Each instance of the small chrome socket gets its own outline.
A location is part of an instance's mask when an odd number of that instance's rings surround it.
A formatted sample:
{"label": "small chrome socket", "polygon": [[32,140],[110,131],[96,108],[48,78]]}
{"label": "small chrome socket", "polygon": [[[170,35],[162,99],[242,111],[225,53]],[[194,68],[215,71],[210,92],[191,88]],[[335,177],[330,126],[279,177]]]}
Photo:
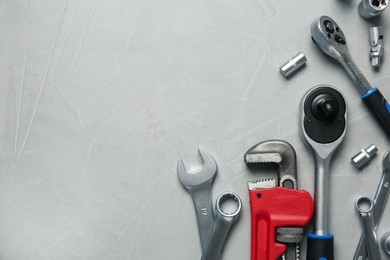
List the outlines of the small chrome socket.
{"label": "small chrome socket", "polygon": [[378,68],[382,65],[381,64],[384,54],[384,45],[383,41],[384,35],[384,31],[382,26],[377,26],[379,27],[372,27],[369,29],[370,41],[370,57],[372,65],[374,68]]}
{"label": "small chrome socket", "polygon": [[359,4],[358,9],[359,15],[365,19],[370,19],[379,15],[383,12],[388,5],[388,0],[362,0]]}
{"label": "small chrome socket", "polygon": [[363,149],[358,153],[351,158],[351,162],[358,168],[360,169],[362,167],[372,159],[378,151],[377,147],[375,145],[371,145],[365,149]]}
{"label": "small chrome socket", "polygon": [[279,68],[281,73],[287,78],[289,77],[304,65],[307,61],[307,60],[305,56],[302,52],[299,52],[298,54],[293,57]]}

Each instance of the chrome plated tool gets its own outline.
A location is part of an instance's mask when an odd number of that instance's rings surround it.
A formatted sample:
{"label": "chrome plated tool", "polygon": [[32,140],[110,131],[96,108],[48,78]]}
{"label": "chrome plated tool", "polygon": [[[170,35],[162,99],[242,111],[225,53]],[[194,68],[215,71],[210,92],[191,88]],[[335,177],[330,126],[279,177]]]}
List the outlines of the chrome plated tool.
{"label": "chrome plated tool", "polygon": [[384,252],[388,255],[390,256],[390,232],[385,232],[387,233],[383,234],[380,240],[381,247],[383,251]]}
{"label": "chrome plated tool", "polygon": [[366,19],[370,19],[375,17],[381,14],[385,9],[388,5],[388,0],[363,0],[359,3],[358,8],[358,12],[360,16]]}
{"label": "chrome plated tool", "polygon": [[381,62],[383,58],[384,54],[384,47],[383,38],[384,34],[383,31],[383,27],[379,26],[377,27],[372,27],[369,29],[370,35],[370,57],[372,65],[374,68],[378,68],[381,66]]}
{"label": "chrome plated tool", "polygon": [[347,124],[347,105],[344,97],[338,90],[328,85],[319,85],[309,90],[304,96],[302,100],[300,109],[301,115],[300,129],[303,140],[311,151],[315,160],[315,190],[314,201],[315,205],[314,222],[314,232],[308,235],[308,243],[307,260],[316,260],[321,259],[334,260],[333,243],[333,235],[329,233],[328,224],[328,216],[330,185],[330,177],[329,172],[330,164],[333,154],[343,141],[346,132]]}
{"label": "chrome plated tool", "polygon": [[358,153],[351,158],[351,162],[358,168],[360,168],[362,167],[375,156],[378,150],[376,146],[372,144],[373,145],[371,145],[365,149],[363,149]]}
{"label": "chrome plated tool", "polygon": [[373,260],[380,260],[379,246],[375,228],[373,211],[374,203],[370,198],[366,197],[361,197],[356,200],[355,207],[360,216],[364,232],[364,237],[368,259]]}
{"label": "chrome plated tool", "polygon": [[[215,215],[213,227],[206,246],[203,252],[201,260],[216,260],[220,255],[224,244],[228,234],[232,226],[237,219],[241,212],[242,204],[240,197],[236,194],[232,192],[223,192],[218,198],[215,205]],[[236,208],[231,212],[227,212],[222,209],[222,204],[228,200],[233,200],[236,204]]]}
{"label": "chrome plated tool", "polygon": [[197,220],[202,251],[203,251],[206,246],[213,224],[214,220],[211,196],[212,183],[217,172],[217,164],[211,155],[206,152],[199,149],[199,153],[204,163],[203,167],[198,170],[190,172],[186,170],[182,160],[179,160],[177,164],[177,172],[180,182],[187,190],[191,196],[194,204]]}
{"label": "chrome plated tool", "polygon": [[385,131],[388,137],[390,137],[390,106],[378,88],[373,88],[367,80],[354,62],[350,54],[344,34],[340,27],[333,19],[328,16],[321,16],[314,21],[311,25],[311,34],[313,40],[322,51],[339,62],[344,68],[362,94],[361,98],[375,117]]}
{"label": "chrome plated tool", "polygon": [[[390,155],[388,150],[384,156],[382,162],[382,176],[377,190],[373,201],[374,203],[374,219],[375,229],[377,228],[379,223],[387,201],[389,195],[390,187]],[[363,233],[360,239],[358,246],[353,259],[356,260],[368,260],[367,251],[365,245]]]}

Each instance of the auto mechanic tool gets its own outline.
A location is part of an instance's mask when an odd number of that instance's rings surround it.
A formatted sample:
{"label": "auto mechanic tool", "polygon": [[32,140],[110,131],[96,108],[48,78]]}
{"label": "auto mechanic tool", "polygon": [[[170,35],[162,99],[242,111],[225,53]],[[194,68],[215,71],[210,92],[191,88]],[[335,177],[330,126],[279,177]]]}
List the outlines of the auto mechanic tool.
{"label": "auto mechanic tool", "polygon": [[312,39],[323,52],[335,59],[342,65],[352,79],[362,95],[361,98],[384,129],[389,138],[390,136],[390,106],[389,104],[378,89],[372,87],[353,61],[348,49],[346,39],[342,30],[333,19],[327,16],[321,16],[314,21],[311,25],[311,31]]}
{"label": "auto mechanic tool", "polygon": [[[242,204],[240,197],[236,194],[232,192],[225,192],[219,196],[216,202],[215,209],[215,215],[213,227],[206,246],[203,252],[201,260],[216,260],[220,255],[225,241],[227,237],[229,231],[241,212]],[[236,209],[232,212],[225,212],[222,208],[222,204],[227,200],[234,200],[236,203]]]}
{"label": "auto mechanic tool", "polygon": [[319,85],[309,90],[303,97],[300,110],[301,114],[301,120],[300,127],[303,140],[311,151],[315,160],[315,189],[314,202],[315,206],[314,219],[314,232],[308,235],[308,241],[307,260],[317,260],[321,259],[334,260],[333,243],[333,235],[328,232],[328,216],[330,181],[329,171],[331,159],[335,151],[343,141],[345,135],[347,124],[347,105],[344,97],[338,90],[328,85]]}
{"label": "auto mechanic tool", "polygon": [[390,256],[390,232],[385,232],[387,233],[383,234],[380,241],[381,247],[383,251],[384,252],[388,255]]}
{"label": "auto mechanic tool", "polygon": [[356,200],[355,207],[360,216],[363,227],[363,231],[366,248],[368,259],[373,260],[379,260],[380,258],[379,248],[378,241],[376,233],[374,221],[373,210],[374,203],[370,198],[366,197],[361,197]]}
{"label": "auto mechanic tool", "polygon": [[304,235],[303,226],[308,225],[313,213],[313,202],[310,193],[304,190],[298,190],[296,166],[296,154],[294,148],[287,142],[280,140],[270,140],[258,144],[254,146],[245,153],[244,159],[248,166],[254,163],[274,163],[278,165],[278,180],[271,178],[248,182],[251,211],[251,260],[276,260],[280,259],[293,260],[299,260],[299,242],[303,241]]}
{"label": "auto mechanic tool", "polygon": [[[177,166],[177,173],[181,184],[185,187],[192,197],[195,208],[197,219],[202,251],[202,259],[207,260],[212,260],[221,259],[221,251],[229,230],[240,214],[242,206],[241,200],[238,195],[232,192],[226,192],[220,195],[216,202],[216,214],[214,218],[211,199],[211,190],[213,181],[217,171],[217,164],[211,155],[206,152],[199,149],[199,153],[204,163],[202,169],[188,172],[185,167],[183,161],[179,159]],[[222,210],[222,204],[229,200],[230,199],[235,200],[237,207],[233,213],[227,213]]]}
{"label": "auto mechanic tool", "polygon": [[177,171],[178,177],[181,183],[187,190],[191,196],[194,204],[197,220],[202,251],[205,249],[213,224],[214,220],[211,198],[211,190],[213,181],[217,171],[217,164],[211,155],[206,152],[199,149],[199,153],[204,163],[203,167],[197,171],[187,172],[184,165],[183,161],[179,160],[177,164]]}
{"label": "auto mechanic tool", "polygon": [[351,158],[351,162],[358,168],[360,169],[362,167],[374,157],[378,150],[376,146],[372,144],[372,145],[368,147],[365,149],[363,149],[358,153]]}
{"label": "auto mechanic tool", "polygon": [[299,69],[305,64],[307,60],[305,56],[302,52],[300,52],[297,54],[292,58],[284,64],[279,68],[281,73],[287,78],[290,76]]}
{"label": "auto mechanic tool", "polygon": [[[373,201],[374,205],[374,210],[373,210],[375,229],[377,229],[379,223],[386,204],[390,189],[390,158],[389,151],[387,151],[384,156],[382,162],[382,176],[379,184]],[[356,251],[353,260],[368,260],[364,239],[364,234],[362,234]]]}
{"label": "auto mechanic tool", "polygon": [[383,27],[379,26],[380,27],[372,27],[369,29],[370,35],[370,57],[372,65],[376,68],[379,68],[384,55],[384,50],[383,35],[384,37],[383,31]]}
{"label": "auto mechanic tool", "polygon": [[379,15],[384,11],[388,4],[388,0],[363,0],[359,3],[358,10],[360,16],[366,19],[370,19]]}

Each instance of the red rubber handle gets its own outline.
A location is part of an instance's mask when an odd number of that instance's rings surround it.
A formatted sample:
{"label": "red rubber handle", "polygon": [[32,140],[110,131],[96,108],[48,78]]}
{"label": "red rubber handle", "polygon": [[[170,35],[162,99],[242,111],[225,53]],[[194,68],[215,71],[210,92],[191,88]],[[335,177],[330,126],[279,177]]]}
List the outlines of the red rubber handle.
{"label": "red rubber handle", "polygon": [[250,197],[251,215],[251,260],[277,260],[286,250],[286,245],[281,243],[276,242],[276,229],[279,227],[299,227],[306,226],[312,217],[314,208],[313,200],[310,193],[304,190],[296,190],[279,187],[257,190],[253,190],[249,192]]}

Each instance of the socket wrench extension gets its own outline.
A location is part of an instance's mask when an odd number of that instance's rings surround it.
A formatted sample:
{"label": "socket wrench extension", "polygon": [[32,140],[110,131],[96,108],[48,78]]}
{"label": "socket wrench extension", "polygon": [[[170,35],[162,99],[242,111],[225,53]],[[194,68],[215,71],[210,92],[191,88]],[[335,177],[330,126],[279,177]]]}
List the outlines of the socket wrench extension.
{"label": "socket wrench extension", "polygon": [[[382,162],[382,176],[375,195],[374,200],[374,219],[375,229],[377,228],[379,223],[387,201],[389,195],[390,189],[390,155],[388,150],[383,157]],[[367,251],[365,247],[364,234],[362,234],[356,251],[353,260],[366,260],[368,259],[367,255]]]}
{"label": "socket wrench extension", "polygon": [[308,243],[307,260],[314,260],[323,259],[334,260],[333,243],[333,235],[328,233],[328,212],[329,202],[330,178],[329,171],[331,159],[335,151],[343,141],[346,132],[347,124],[347,104],[343,95],[336,89],[328,85],[318,85],[307,92],[302,99],[300,108],[301,116],[300,126],[302,139],[311,151],[315,160],[315,190],[314,199],[315,203],[314,224],[314,232],[308,235]]}
{"label": "socket wrench extension", "polygon": [[389,104],[378,89],[379,88],[372,88],[370,84],[359,69],[352,59],[348,49],[346,39],[342,30],[333,19],[327,16],[321,16],[314,21],[311,25],[311,34],[313,40],[322,51],[339,62],[344,68],[362,94],[361,98],[383,128],[388,137],[390,137],[390,106]]}
{"label": "socket wrench extension", "polygon": [[[241,211],[242,205],[241,200],[238,195],[232,192],[225,192],[219,196],[216,202],[215,209],[215,214],[213,227],[206,246],[203,252],[201,260],[213,260],[217,259],[220,255],[224,244],[228,234],[232,226],[237,219]],[[236,204],[236,209],[232,212],[225,212],[222,208],[222,204],[228,200],[233,200]]]}
{"label": "socket wrench extension", "polygon": [[373,260],[380,260],[379,246],[375,228],[373,211],[374,203],[370,198],[366,197],[361,197],[356,200],[355,207],[361,218],[366,246],[367,251],[368,259]]}

